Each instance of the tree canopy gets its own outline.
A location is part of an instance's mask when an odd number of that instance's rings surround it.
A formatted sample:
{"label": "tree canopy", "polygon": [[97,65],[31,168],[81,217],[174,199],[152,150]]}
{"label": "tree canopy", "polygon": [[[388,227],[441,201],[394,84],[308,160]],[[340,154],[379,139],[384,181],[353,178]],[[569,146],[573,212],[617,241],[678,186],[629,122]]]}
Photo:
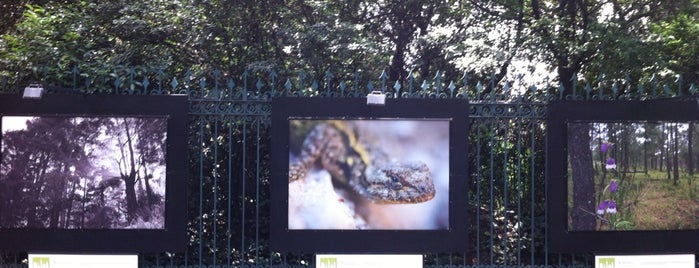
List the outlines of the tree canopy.
{"label": "tree canopy", "polygon": [[555,86],[559,84],[571,89],[573,77],[595,84],[604,76],[643,82],[655,77],[674,81],[681,77],[687,86],[699,79],[696,67],[699,0],[666,1],[658,0],[629,1],[625,0],[582,1],[560,0],[417,1],[413,0],[342,1],[275,0],[253,1],[206,0],[111,1],[79,0],[52,1],[28,0],[2,4],[4,11],[0,23],[0,75],[16,82],[39,80],[49,73],[66,74],[76,67],[84,73],[100,74],[105,69],[137,67],[150,70],[159,69],[173,73],[203,73],[213,70],[239,75],[245,71],[272,71],[291,74],[302,69],[320,77],[330,70],[340,80],[351,80],[356,71],[376,76],[385,71],[389,81],[404,83],[409,76],[432,77],[438,74],[456,81],[465,74],[477,79],[497,78],[496,82],[514,82],[522,74],[538,78],[538,85],[546,78]]}

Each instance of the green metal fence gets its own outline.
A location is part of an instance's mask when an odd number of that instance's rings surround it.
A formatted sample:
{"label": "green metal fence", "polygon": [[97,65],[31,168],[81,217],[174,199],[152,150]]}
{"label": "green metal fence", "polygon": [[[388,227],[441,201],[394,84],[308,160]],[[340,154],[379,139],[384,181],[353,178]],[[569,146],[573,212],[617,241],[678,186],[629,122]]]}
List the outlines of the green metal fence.
{"label": "green metal fence", "polygon": [[[470,116],[472,121],[470,140],[470,167],[472,182],[469,195],[469,230],[470,246],[461,252],[424,252],[425,267],[591,267],[594,257],[588,254],[556,254],[548,252],[546,224],[545,142],[546,130],[546,104],[552,99],[646,99],[696,94],[694,85],[684,87],[681,83],[665,84],[653,79],[641,83],[623,79],[618,80],[574,81],[571,87],[522,85],[518,80],[502,83],[491,81],[475,81],[466,76],[451,81],[438,74],[433,78],[422,79],[410,76],[405,82],[388,81],[386,76],[355,73],[335,76],[331,73],[311,74],[300,72],[282,75],[274,72],[248,73],[232,76],[219,71],[197,73],[190,71],[167,73],[161,70],[130,68],[93,73],[81,73],[77,68],[62,74],[44,73],[38,77],[51,94],[73,93],[92,94],[189,94],[188,248],[186,252],[176,253],[140,254],[141,267],[315,267],[313,253],[298,255],[269,251],[270,196],[270,129],[271,99],[278,96],[295,96],[303,98],[347,98],[362,97],[372,90],[380,90],[395,98],[468,98],[471,104]],[[26,253],[7,252],[0,257],[0,267],[26,267]],[[0,82],[0,92],[18,92],[26,85],[4,76]]]}

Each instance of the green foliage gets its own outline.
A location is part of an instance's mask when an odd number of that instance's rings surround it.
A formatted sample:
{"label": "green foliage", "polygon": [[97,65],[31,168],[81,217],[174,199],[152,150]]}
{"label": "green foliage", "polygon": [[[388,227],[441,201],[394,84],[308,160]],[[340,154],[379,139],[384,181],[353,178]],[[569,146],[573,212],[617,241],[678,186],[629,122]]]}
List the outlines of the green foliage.
{"label": "green foliage", "polygon": [[[378,73],[387,68],[388,61],[394,61],[390,75],[401,73],[404,80],[408,70],[419,69],[424,76],[441,69],[453,70],[443,58],[444,39],[434,43],[427,35],[433,27],[454,27],[460,25],[459,18],[464,14],[449,1],[439,1],[424,5],[414,1],[385,2],[356,1],[318,2],[274,0],[264,1],[188,1],[181,0],[138,1],[88,1],[48,3],[28,6],[22,19],[0,40],[0,59],[4,65],[0,74],[22,82],[33,80],[58,84],[71,77],[46,77],[44,73],[69,70],[75,65],[86,73],[97,73],[97,68],[127,69],[131,66],[182,73],[190,69],[195,76],[208,76],[205,72],[216,70],[237,74],[246,70],[255,72],[275,70],[280,73],[303,69],[320,80],[327,70],[333,72],[336,80],[353,81],[354,71]],[[401,47],[402,53],[393,53],[396,46]],[[457,39],[449,39],[450,43],[461,42]],[[339,70],[352,70],[345,74]]]}
{"label": "green foliage", "polygon": [[[665,67],[667,72],[674,75],[681,75],[687,83],[692,83],[699,84],[699,64],[696,60],[699,55],[699,18],[696,17],[696,12],[699,11],[699,7],[695,6],[693,8],[677,15],[665,21],[655,24],[652,29],[657,35],[663,45],[660,49],[664,63],[662,66]],[[699,1],[694,1],[695,5]]]}
{"label": "green foliage", "polygon": [[[557,88],[560,81],[569,91],[577,75],[579,91],[584,83],[592,83],[592,92],[607,90],[628,75],[632,83],[619,84],[621,91],[636,91],[641,84],[656,93],[682,73],[684,83],[668,89],[671,93],[697,82],[697,0],[589,1],[494,1],[386,1],[196,0],[115,1],[76,0],[72,1],[18,1],[0,4],[12,13],[2,18],[0,32],[0,78],[8,78],[9,84],[22,87],[32,80],[56,85],[86,87],[87,91],[138,90],[144,87],[189,90],[198,97],[212,97],[231,86],[231,94],[251,93],[258,78],[263,92],[274,84],[279,91],[288,77],[292,93],[319,95],[312,82],[339,92],[339,82],[345,82],[347,92],[356,87],[362,92],[385,71],[389,91],[397,80],[403,93],[409,89],[420,91],[422,81],[432,94],[432,87],[456,83],[457,91],[483,101],[496,100],[496,93],[504,92],[503,82],[536,84],[531,99],[547,97],[546,89]],[[192,117],[190,123],[190,183],[189,260],[177,254],[175,263],[191,261],[240,264],[268,260],[273,263],[305,263],[305,259],[267,253],[269,180],[269,130],[264,120],[248,114],[241,118],[230,116],[218,118]],[[472,241],[485,250],[468,253],[479,263],[544,263],[545,183],[544,125],[537,118],[523,120],[480,121],[472,128],[471,167],[473,177],[472,215],[480,215],[480,228],[472,230]],[[544,76],[521,82],[514,74],[533,72],[542,66]],[[73,67],[77,67],[77,85],[73,85]],[[603,75],[619,80],[605,80]]]}
{"label": "green foliage", "polygon": [[[474,80],[493,78],[496,84],[504,80],[515,82],[514,74],[529,72],[556,77],[570,90],[572,77],[577,76],[593,84],[600,75],[643,81],[652,77],[669,79],[681,73],[685,82],[683,90],[696,81],[697,21],[695,14],[699,4],[694,0],[668,2],[656,0],[632,1],[483,1],[463,3],[446,0],[424,3],[412,0],[390,1],[291,1],[287,0],[241,1],[222,0],[214,1],[161,0],[157,1],[84,1],[26,1],[26,7],[6,4],[12,13],[3,21],[8,25],[0,42],[0,75],[22,83],[32,80],[60,84],[71,79],[68,70],[75,66],[87,73],[97,74],[99,69],[128,70],[132,65],[147,70],[161,69],[169,73],[181,74],[190,71],[194,77],[210,77],[210,70],[219,70],[226,74],[275,71],[283,75],[291,75],[291,70],[304,70],[316,80],[323,80],[327,71],[332,72],[336,87],[338,81],[355,82],[354,72],[375,74],[385,70],[389,80],[405,84],[409,75],[431,79],[439,70],[445,81],[458,81],[465,72]],[[104,77],[124,77],[123,73],[115,71],[88,78],[94,80]],[[639,83],[631,83],[621,91],[636,90]],[[361,77],[358,85],[365,86],[368,78]],[[23,13],[21,19],[16,19],[18,11]]]}
{"label": "green foliage", "polygon": [[542,249],[543,243],[536,238],[545,232],[543,226],[545,204],[530,200],[545,200],[544,181],[544,155],[545,141],[537,120],[523,116],[520,120],[495,119],[485,120],[475,120],[471,128],[470,141],[470,177],[472,181],[470,200],[474,210],[469,210],[469,215],[476,219],[469,237],[474,244],[471,248],[478,248],[474,254],[475,263],[525,263],[534,262],[541,256],[536,256],[532,253]]}
{"label": "green foliage", "polygon": [[80,20],[80,16],[71,8],[62,8],[58,10],[32,5],[28,5],[22,20],[16,27],[15,31],[23,34],[5,34],[0,45],[0,63],[4,65],[1,75],[20,76],[28,72],[32,75],[26,79],[37,81],[45,76],[43,73],[58,73],[70,70],[71,64],[83,60],[82,54],[90,48],[90,44],[82,41],[80,30],[75,22]]}

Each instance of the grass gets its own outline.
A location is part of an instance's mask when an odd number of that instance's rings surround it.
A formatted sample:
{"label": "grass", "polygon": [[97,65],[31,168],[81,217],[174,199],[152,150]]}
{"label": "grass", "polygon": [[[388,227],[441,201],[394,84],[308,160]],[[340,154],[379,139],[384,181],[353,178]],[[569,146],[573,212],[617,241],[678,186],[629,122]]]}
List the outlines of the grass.
{"label": "grass", "polygon": [[697,198],[696,182],[689,184],[689,176],[685,174],[684,178],[680,179],[677,186],[673,184],[672,180],[668,180],[665,174],[655,171],[650,173],[645,179],[649,182],[646,187],[648,191],[645,191],[646,196],[642,198],[638,209],[630,216],[636,223],[636,229],[643,230],[652,230],[659,229],[664,230],[691,229],[695,229],[699,228],[699,201]]}
{"label": "grass", "polygon": [[678,182],[678,186],[674,185],[672,180],[668,180],[665,172],[654,170],[647,173],[625,178],[624,185],[620,185],[619,192],[623,198],[622,204],[619,208],[619,216],[624,219],[618,219],[631,223],[628,227],[632,230],[674,230],[699,229],[699,201],[697,194],[696,178],[690,185],[690,177],[686,173]]}
{"label": "grass", "polygon": [[[601,196],[599,192],[595,193],[596,200],[614,199],[617,204],[617,214],[605,214],[604,217],[614,223],[613,229],[609,224],[598,220],[598,230],[682,230],[699,229],[699,173],[691,178],[685,171],[675,187],[673,180],[668,180],[666,171],[650,170],[646,173],[628,173],[623,178],[618,174],[607,173],[605,183],[609,183],[611,179],[616,179],[619,184],[617,193],[609,194],[608,188]],[[572,184],[568,183],[569,202],[568,207],[572,208]],[[595,191],[599,186],[601,175],[596,174]]]}

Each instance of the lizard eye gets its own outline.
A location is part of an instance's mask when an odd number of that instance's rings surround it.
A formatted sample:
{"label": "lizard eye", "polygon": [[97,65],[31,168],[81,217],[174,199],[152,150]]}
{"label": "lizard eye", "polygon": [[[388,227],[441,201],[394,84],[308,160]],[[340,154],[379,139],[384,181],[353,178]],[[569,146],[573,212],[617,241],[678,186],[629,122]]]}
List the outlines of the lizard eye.
{"label": "lizard eye", "polygon": [[403,187],[401,181],[400,183],[400,178],[394,175],[390,177],[392,183],[391,184],[391,188],[395,189],[393,190],[398,190],[402,188]]}

